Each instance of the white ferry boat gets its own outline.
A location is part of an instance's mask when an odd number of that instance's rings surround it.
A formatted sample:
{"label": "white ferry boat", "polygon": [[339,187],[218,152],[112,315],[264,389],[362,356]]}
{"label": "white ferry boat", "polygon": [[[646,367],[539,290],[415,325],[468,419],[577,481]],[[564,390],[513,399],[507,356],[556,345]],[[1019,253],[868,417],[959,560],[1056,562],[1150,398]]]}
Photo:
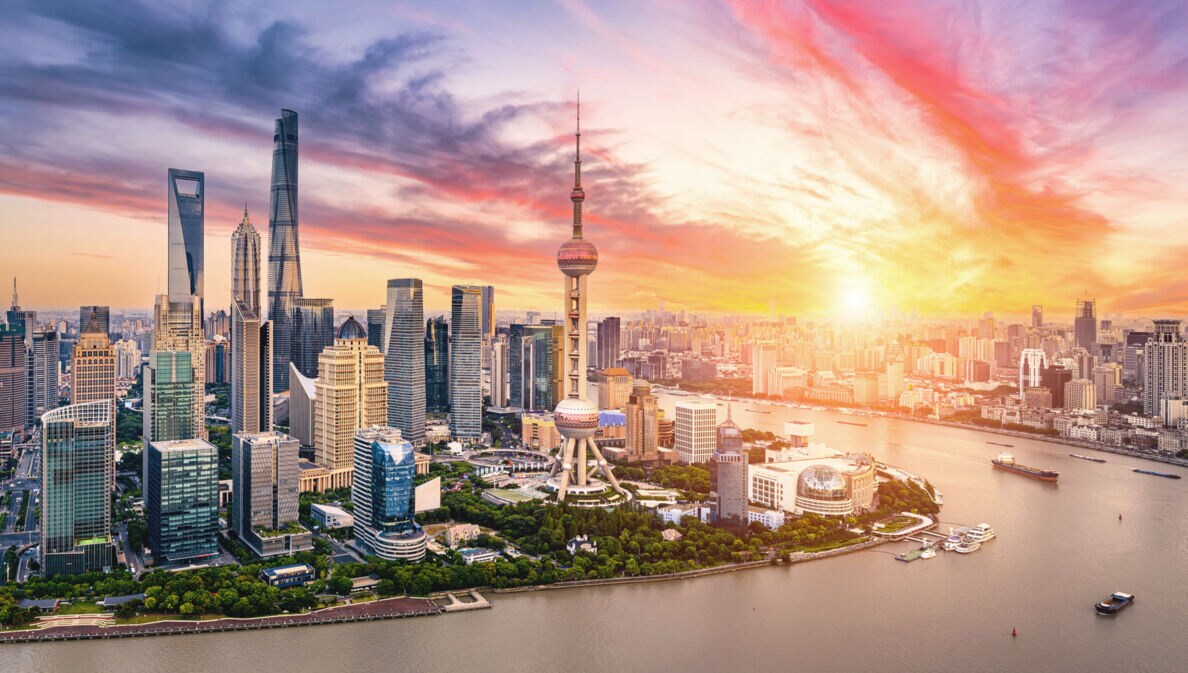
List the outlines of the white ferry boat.
{"label": "white ferry boat", "polygon": [[931,545],[928,545],[921,551],[920,558],[925,559],[929,559],[934,558],[937,554],[935,547]]}
{"label": "white ferry boat", "polygon": [[992,539],[996,537],[996,532],[986,523],[982,523],[968,530],[965,535],[966,539],[974,542],[981,543]]}
{"label": "white ferry boat", "polygon": [[974,552],[981,548],[981,543],[975,541],[965,540],[956,546],[955,551],[962,554],[966,554]]}
{"label": "white ferry boat", "polygon": [[945,551],[953,551],[963,540],[962,532],[958,532],[951,528],[950,529],[950,535],[944,542],[942,546]]}

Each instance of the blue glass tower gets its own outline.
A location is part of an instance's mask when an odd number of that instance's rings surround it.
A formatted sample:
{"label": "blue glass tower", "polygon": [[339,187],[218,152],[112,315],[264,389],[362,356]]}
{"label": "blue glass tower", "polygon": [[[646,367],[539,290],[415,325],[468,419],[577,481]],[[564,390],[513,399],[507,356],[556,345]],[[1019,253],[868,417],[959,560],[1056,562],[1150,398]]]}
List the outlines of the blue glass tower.
{"label": "blue glass tower", "polygon": [[295,300],[303,295],[298,236],[298,114],[291,110],[283,110],[275,123],[269,218],[268,290],[269,318],[274,324],[273,392],[281,392],[289,389],[289,365],[291,357],[293,306]]}

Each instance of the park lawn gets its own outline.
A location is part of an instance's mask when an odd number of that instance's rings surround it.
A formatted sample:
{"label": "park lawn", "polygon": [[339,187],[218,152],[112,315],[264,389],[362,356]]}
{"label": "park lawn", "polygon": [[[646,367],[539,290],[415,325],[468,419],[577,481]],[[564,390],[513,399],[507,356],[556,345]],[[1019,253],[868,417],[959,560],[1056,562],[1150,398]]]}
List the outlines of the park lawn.
{"label": "park lawn", "polygon": [[99,614],[105,611],[100,605],[84,600],[80,600],[67,605],[61,605],[56,614],[63,615]]}
{"label": "park lawn", "polygon": [[793,551],[798,552],[812,553],[836,549],[867,541],[867,537],[863,536],[850,539],[814,545],[801,545],[793,547]]}

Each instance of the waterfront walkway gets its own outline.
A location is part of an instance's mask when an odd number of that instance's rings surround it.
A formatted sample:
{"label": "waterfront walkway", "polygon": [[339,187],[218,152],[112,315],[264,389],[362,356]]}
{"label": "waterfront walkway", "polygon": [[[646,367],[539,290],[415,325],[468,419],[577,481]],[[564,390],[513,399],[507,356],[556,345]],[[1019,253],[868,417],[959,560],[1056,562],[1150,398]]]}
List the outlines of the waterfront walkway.
{"label": "waterfront walkway", "polygon": [[34,629],[0,632],[0,643],[57,640],[72,640],[185,634],[264,629],[323,624],[354,622],[440,614],[441,610],[430,599],[400,597],[327,608],[308,613],[251,618],[223,618],[197,621],[165,620],[140,624],[128,624],[111,626],[81,625],[54,626]]}

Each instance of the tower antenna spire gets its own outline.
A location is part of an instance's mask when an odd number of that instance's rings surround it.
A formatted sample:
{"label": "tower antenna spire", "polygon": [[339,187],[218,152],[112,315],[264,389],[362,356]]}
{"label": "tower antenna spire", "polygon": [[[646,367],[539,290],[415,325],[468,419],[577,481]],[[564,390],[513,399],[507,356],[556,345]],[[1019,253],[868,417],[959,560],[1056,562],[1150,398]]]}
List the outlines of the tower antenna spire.
{"label": "tower antenna spire", "polygon": [[580,131],[580,89],[577,94],[576,109],[574,185],[571,195],[571,200],[573,204],[573,238],[582,239],[582,203],[584,199],[584,191],[581,185]]}
{"label": "tower antenna spire", "polygon": [[17,287],[17,280],[14,275],[13,280],[12,308],[12,310],[19,310],[19,305]]}

